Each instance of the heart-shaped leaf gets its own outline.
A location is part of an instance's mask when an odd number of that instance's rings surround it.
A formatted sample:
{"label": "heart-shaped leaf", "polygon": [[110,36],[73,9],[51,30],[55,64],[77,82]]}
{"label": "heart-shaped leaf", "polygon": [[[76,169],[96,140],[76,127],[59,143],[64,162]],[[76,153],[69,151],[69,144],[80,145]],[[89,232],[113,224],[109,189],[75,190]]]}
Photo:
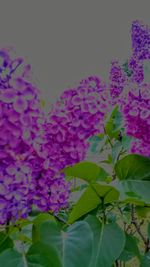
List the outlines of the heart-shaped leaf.
{"label": "heart-shaped leaf", "polygon": [[89,267],[90,261],[91,261],[93,244],[93,234],[90,227],[87,222],[83,221],[79,221],[81,222],[77,222],[70,226],[65,230],[60,230],[58,226],[53,222],[45,222],[41,225],[40,230],[40,240],[47,245],[51,245],[57,249],[61,258],[62,266],[65,267],[82,267],[84,266]]}
{"label": "heart-shaped leaf", "polygon": [[62,267],[59,257],[59,256],[55,248],[49,245],[48,247],[47,245],[39,242],[31,246],[27,254],[25,255],[23,252],[22,254],[18,252],[13,249],[10,249],[6,250],[0,254],[0,262],[1,266],[10,267],[57,267]]}
{"label": "heart-shaped leaf", "polygon": [[84,220],[88,222],[93,232],[94,236],[94,249],[90,267],[111,267],[115,261],[120,255],[123,250],[125,243],[125,237],[124,233],[121,229],[116,223],[112,223],[103,225],[95,216],[90,215]]}

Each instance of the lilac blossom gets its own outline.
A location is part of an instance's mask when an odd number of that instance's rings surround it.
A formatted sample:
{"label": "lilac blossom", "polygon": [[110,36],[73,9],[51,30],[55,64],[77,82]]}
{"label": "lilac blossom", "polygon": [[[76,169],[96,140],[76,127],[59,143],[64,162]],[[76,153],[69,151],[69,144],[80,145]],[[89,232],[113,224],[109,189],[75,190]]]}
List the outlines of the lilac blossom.
{"label": "lilac blossom", "polygon": [[103,130],[104,121],[106,114],[109,110],[109,94],[105,84],[99,78],[94,76],[81,81],[80,84],[77,88],[69,89],[64,91],[49,113],[49,117],[47,127],[47,134],[49,134],[49,138],[50,142],[55,144],[59,143],[57,152],[57,156],[55,156],[55,161],[58,158],[63,159],[61,164],[68,165],[73,164],[78,162],[84,159],[86,155],[89,145],[88,138],[95,134],[102,132]]}
{"label": "lilac blossom", "polygon": [[[61,162],[58,156],[58,161],[55,163],[54,155],[58,153],[54,146],[53,149],[53,155],[49,153],[52,144],[49,143],[49,151],[46,146],[48,142],[44,127],[46,120],[45,115],[41,108],[39,91],[32,83],[28,81],[25,72],[28,68],[23,69],[24,71],[21,76],[15,76],[14,74],[15,69],[14,64],[15,60],[11,61],[10,56],[4,48],[0,54],[2,61],[1,63],[2,67],[1,74],[7,74],[6,76],[2,75],[0,77],[0,146],[0,223],[3,224],[10,220],[14,221],[20,218],[26,217],[31,210],[34,203],[41,211],[50,210],[54,212],[67,205],[67,202],[69,194],[69,184],[65,181],[63,173],[58,175],[58,172],[62,166],[57,166],[57,162]],[[54,197],[56,188],[58,198]],[[7,66],[7,72],[5,71]]]}

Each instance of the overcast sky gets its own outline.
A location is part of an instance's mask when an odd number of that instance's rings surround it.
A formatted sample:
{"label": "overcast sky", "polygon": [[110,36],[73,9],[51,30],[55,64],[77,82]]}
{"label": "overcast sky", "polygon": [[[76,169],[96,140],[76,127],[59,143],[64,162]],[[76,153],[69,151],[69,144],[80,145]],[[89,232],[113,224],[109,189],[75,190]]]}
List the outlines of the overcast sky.
{"label": "overcast sky", "polygon": [[110,63],[112,59],[117,58],[123,62],[128,58],[131,52],[131,47],[130,30],[132,21],[137,19],[142,20],[146,24],[150,25],[150,1],[148,0],[94,0],[32,0],[0,0],[0,47],[12,45],[14,46],[19,56],[24,56],[32,66],[35,77],[42,91],[44,97],[49,104],[54,101],[61,91],[76,84],[82,79],[90,75],[99,75],[107,80]]}

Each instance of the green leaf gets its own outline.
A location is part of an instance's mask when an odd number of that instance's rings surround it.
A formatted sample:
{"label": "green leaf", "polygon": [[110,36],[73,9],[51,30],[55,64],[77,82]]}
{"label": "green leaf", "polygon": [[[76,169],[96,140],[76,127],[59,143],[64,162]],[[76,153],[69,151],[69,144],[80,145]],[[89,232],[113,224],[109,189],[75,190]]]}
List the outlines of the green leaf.
{"label": "green leaf", "polygon": [[133,138],[133,137],[125,135],[122,136],[122,142],[121,140],[122,146],[127,152],[129,150],[131,142]]}
{"label": "green leaf", "polygon": [[144,219],[149,217],[150,213],[150,207],[140,206],[136,206],[136,212],[138,216],[138,217],[143,218],[144,218]]}
{"label": "green leaf", "polygon": [[119,199],[119,191],[113,187],[108,185],[98,184],[100,183],[94,183],[93,185],[92,183],[92,187],[100,198],[104,200],[104,204],[115,202]]}
{"label": "green leaf", "polygon": [[62,267],[58,254],[54,248],[41,243],[36,243],[35,245],[31,246],[27,254],[22,254],[18,252],[13,249],[10,249],[6,250],[0,254],[0,260],[1,266],[10,267],[57,267]]}
{"label": "green leaf", "polygon": [[9,248],[12,248],[13,246],[13,242],[11,238],[5,233],[4,232],[0,232],[0,253],[5,250]]}
{"label": "green leaf", "polygon": [[117,160],[117,158],[122,149],[122,143],[118,141],[118,142],[115,143],[112,149],[112,161],[114,165]]}
{"label": "green leaf", "polygon": [[147,229],[149,241],[150,239],[150,223],[148,223],[148,229]]}
{"label": "green leaf", "polygon": [[110,117],[107,120],[105,127],[106,133],[110,136],[108,137],[113,138],[118,139],[118,135],[120,130],[122,126],[122,115],[120,111],[119,110],[119,106],[116,106],[113,110],[111,114],[110,113]]}
{"label": "green leaf", "polygon": [[89,186],[84,192],[81,196],[79,200],[78,200],[76,204],[73,208],[72,212],[70,214],[68,222],[70,224],[72,223],[84,215],[93,210],[101,203],[101,200],[97,195],[93,189]]}
{"label": "green leaf", "polygon": [[140,267],[149,267],[150,265],[150,252],[146,253],[146,255],[142,257],[141,262],[141,263]]}
{"label": "green leaf", "polygon": [[95,135],[89,138],[90,148],[89,149],[91,153],[96,153],[100,150],[101,142],[103,145],[104,137],[101,137],[99,136]]}
{"label": "green leaf", "polygon": [[140,253],[137,243],[138,242],[136,238],[133,236],[126,233],[126,241],[124,249],[119,258],[120,260],[125,262],[130,260],[135,257],[139,258],[140,260]]}
{"label": "green leaf", "polygon": [[13,249],[8,249],[6,250],[0,254],[0,260],[1,266],[10,267],[24,267],[29,266],[25,263],[24,265],[24,260],[21,254],[16,251]]}
{"label": "green leaf", "polygon": [[[28,266],[31,267],[62,267],[61,260],[57,251],[54,247],[54,246],[43,244],[45,243],[38,242],[37,243],[31,246],[28,252],[26,257],[27,257]],[[11,267],[13,267],[12,265]]]}
{"label": "green leaf", "polygon": [[45,221],[55,221],[55,218],[51,215],[47,213],[42,213],[38,215],[33,221],[32,234],[32,238],[33,242],[35,242],[39,240],[39,233],[40,225]]}
{"label": "green leaf", "polygon": [[127,60],[122,66],[123,69],[127,76],[129,77],[133,74],[133,70],[129,69],[128,62]]}
{"label": "green leaf", "polygon": [[59,251],[59,254],[61,258],[62,264],[63,267],[82,267],[84,266],[89,267],[90,262],[92,255],[93,239],[93,235],[90,227],[87,222],[83,221],[79,222],[77,222],[70,226],[64,231],[59,229],[54,222],[45,222],[41,225],[40,230],[40,237],[41,241],[48,245],[51,245]]}
{"label": "green leaf", "polygon": [[130,154],[125,157],[117,162],[115,166],[115,171],[117,175],[120,180],[150,180],[150,158],[135,154]]}
{"label": "green leaf", "polygon": [[150,204],[150,181],[136,180],[125,180],[127,181],[122,181],[118,182],[118,186],[116,183],[116,187],[120,192],[120,198],[123,202],[124,200],[129,203],[134,203],[138,205],[138,203],[143,203]]}
{"label": "green leaf", "polygon": [[107,204],[109,203],[116,202],[119,198],[119,192],[114,188],[112,186],[100,184],[98,183],[94,183],[86,189],[76,204],[73,208],[72,212],[70,214],[69,218],[68,223],[72,223],[84,215],[85,215],[96,208],[99,205],[103,202],[103,204]]}
{"label": "green leaf", "polygon": [[90,183],[90,182],[98,180],[104,180],[109,174],[102,168],[96,164],[92,162],[81,162],[74,165],[75,166],[65,168],[63,171],[64,172],[66,176],[71,176],[73,178],[79,178],[84,180]]}
{"label": "green leaf", "polygon": [[124,233],[116,223],[107,224],[103,225],[95,216],[90,215],[84,220],[88,222],[93,232],[94,236],[94,249],[90,267],[111,267],[116,259],[119,257],[124,247],[125,243],[125,238]]}

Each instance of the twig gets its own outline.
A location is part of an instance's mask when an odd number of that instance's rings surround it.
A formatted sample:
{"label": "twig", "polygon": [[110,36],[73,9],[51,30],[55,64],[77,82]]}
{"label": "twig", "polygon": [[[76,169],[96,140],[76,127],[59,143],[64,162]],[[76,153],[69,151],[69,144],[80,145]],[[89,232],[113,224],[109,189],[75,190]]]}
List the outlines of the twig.
{"label": "twig", "polygon": [[145,247],[145,252],[148,252],[150,249],[150,240],[146,238],[145,237],[141,231],[141,224],[138,224],[137,218],[136,217],[135,206],[133,205],[131,205],[131,211],[132,223],[135,227],[137,232],[140,236],[144,243]]}
{"label": "twig", "polygon": [[[118,209],[122,217],[123,217],[123,213],[120,207],[118,205]],[[123,220],[124,227],[124,231],[126,231],[126,227],[127,223]]]}

